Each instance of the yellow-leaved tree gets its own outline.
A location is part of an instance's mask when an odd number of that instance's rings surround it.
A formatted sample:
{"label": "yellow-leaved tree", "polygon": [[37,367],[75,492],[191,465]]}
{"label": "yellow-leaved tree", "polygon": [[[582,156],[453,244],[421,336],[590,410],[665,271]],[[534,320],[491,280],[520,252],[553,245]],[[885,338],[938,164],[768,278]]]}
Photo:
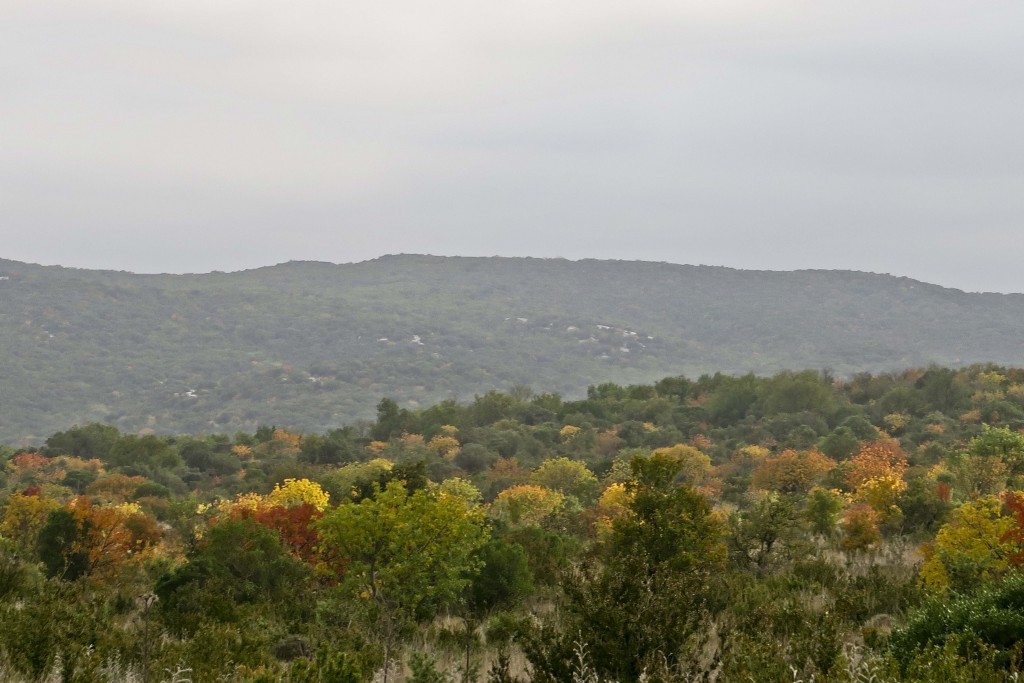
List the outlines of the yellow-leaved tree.
{"label": "yellow-leaved tree", "polygon": [[276,484],[274,490],[265,497],[270,506],[279,506],[288,508],[306,504],[312,505],[316,510],[322,512],[327,508],[330,496],[320,485],[308,479],[297,479],[289,478],[284,480],[283,484]]}
{"label": "yellow-leaved tree", "polygon": [[513,527],[523,527],[538,526],[549,516],[562,507],[565,500],[564,494],[533,484],[524,484],[511,487],[501,492],[490,506],[490,515],[509,524]]}
{"label": "yellow-leaved tree", "polygon": [[22,555],[29,555],[34,553],[37,539],[40,531],[46,523],[49,513],[59,507],[57,502],[37,495],[14,493],[8,497],[0,524],[0,535],[12,541]]}
{"label": "yellow-leaved tree", "polygon": [[1017,546],[1006,536],[1014,525],[1012,516],[1007,513],[1000,498],[990,495],[965,503],[954,511],[951,520],[940,528],[933,543],[924,547],[925,560],[920,571],[922,583],[928,588],[942,592],[949,589],[958,590],[974,587],[980,582],[997,578],[1005,573],[1010,566],[1009,558]]}
{"label": "yellow-leaved tree", "polygon": [[677,483],[685,483],[697,487],[703,483],[711,470],[711,458],[697,448],[686,444],[677,444],[671,447],[657,448],[652,455],[675,461],[678,465]]}
{"label": "yellow-leaved tree", "polygon": [[599,536],[604,536],[611,531],[614,520],[630,513],[629,506],[632,500],[632,496],[625,483],[611,483],[604,491],[599,498],[596,511],[597,515],[594,523],[595,529]]}

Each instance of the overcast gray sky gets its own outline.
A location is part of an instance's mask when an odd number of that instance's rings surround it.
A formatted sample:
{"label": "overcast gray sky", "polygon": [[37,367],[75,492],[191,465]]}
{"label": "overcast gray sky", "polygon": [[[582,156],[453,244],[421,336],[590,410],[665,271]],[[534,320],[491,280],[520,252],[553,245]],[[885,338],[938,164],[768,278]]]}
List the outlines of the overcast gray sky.
{"label": "overcast gray sky", "polygon": [[152,272],[235,270],[299,258],[349,263],[391,253],[638,259],[762,269],[841,268],[893,273],[968,290],[1024,292],[1024,2],[977,0],[697,0],[430,0],[0,0],[0,257],[43,263]]}

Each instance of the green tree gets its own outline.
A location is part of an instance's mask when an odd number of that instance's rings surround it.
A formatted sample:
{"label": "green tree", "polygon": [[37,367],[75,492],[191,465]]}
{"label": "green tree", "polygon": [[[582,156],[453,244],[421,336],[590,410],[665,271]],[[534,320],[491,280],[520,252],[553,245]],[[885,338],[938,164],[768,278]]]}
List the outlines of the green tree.
{"label": "green tree", "polygon": [[110,450],[120,437],[120,433],[115,426],[93,423],[83,426],[77,426],[63,432],[56,433],[46,440],[47,453],[51,455],[68,454],[87,459],[95,459],[105,460]]}
{"label": "green tree", "polygon": [[377,630],[387,662],[403,635],[420,620],[432,617],[440,608],[457,602],[481,562],[475,551],[486,543],[489,533],[481,509],[468,506],[464,498],[421,489],[411,493],[401,481],[393,481],[382,491],[357,503],[347,502],[328,512],[317,524],[324,548],[345,568],[343,581],[337,590],[339,599],[368,626]]}
{"label": "green tree", "polygon": [[594,474],[581,462],[562,457],[545,461],[530,477],[532,482],[551,490],[558,491],[564,494],[573,496],[584,505],[590,505],[595,502],[600,491],[600,483]]}
{"label": "green tree", "polygon": [[952,369],[932,366],[915,383],[915,387],[920,390],[922,395],[930,408],[947,414],[962,407],[969,394],[968,389],[956,379],[956,373]]}
{"label": "green tree", "polygon": [[377,422],[371,429],[371,435],[375,440],[386,441],[393,437],[398,436],[404,431],[412,427],[412,418],[407,410],[399,408],[398,404],[393,399],[384,398],[377,405]]}
{"label": "green tree", "polygon": [[[686,641],[706,620],[706,598],[712,575],[723,567],[726,554],[721,524],[712,513],[709,502],[688,484],[675,484],[681,465],[679,459],[657,453],[648,458],[636,457],[631,461],[632,472],[630,514],[615,520],[595,562],[585,563],[574,580],[566,583],[571,627],[565,630],[589,645],[594,667],[603,675],[620,680],[637,680],[644,668],[664,656],[671,663],[679,662]],[[552,662],[552,648],[561,648],[564,663],[568,644],[564,638],[544,648],[530,648],[535,668],[545,668],[544,661]],[[549,665],[538,680],[558,680],[565,672]]]}
{"label": "green tree", "polygon": [[1024,434],[1005,427],[992,427],[984,424],[982,435],[974,438],[968,443],[967,451],[971,456],[986,457],[997,457],[1009,467],[1011,471],[1018,474],[1024,471]]}
{"label": "green tree", "polygon": [[307,588],[311,570],[306,564],[294,558],[282,542],[277,532],[267,528],[250,519],[227,519],[211,526],[197,546],[188,556],[188,562],[162,576],[157,582],[155,590],[165,622],[176,633],[194,631],[205,619],[236,624],[248,613],[247,606],[254,605],[253,612],[276,616],[296,623],[308,617],[309,595]]}
{"label": "green tree", "polygon": [[812,490],[808,497],[805,511],[805,515],[813,532],[826,538],[830,538],[834,535],[839,516],[843,508],[843,500],[840,495],[830,490],[818,487]]}
{"label": "green tree", "polygon": [[843,460],[847,459],[858,451],[860,444],[854,432],[848,427],[840,426],[821,440],[818,445],[820,451],[833,460]]}
{"label": "green tree", "polygon": [[478,618],[483,617],[495,609],[506,609],[514,607],[534,591],[534,587],[527,554],[519,544],[497,537],[491,539],[475,553],[481,570],[473,578],[467,590],[466,607],[472,615]]}
{"label": "green tree", "polygon": [[69,510],[61,508],[50,512],[47,519],[38,536],[38,554],[44,565],[47,576],[60,578],[71,581],[89,573],[89,554],[80,545],[87,531],[82,522]]}
{"label": "green tree", "polygon": [[139,436],[133,435],[127,435],[118,440],[111,448],[108,457],[108,463],[112,466],[132,469],[137,472],[140,468],[165,469],[174,469],[180,467],[182,462],[177,452],[165,439],[152,435]]}
{"label": "green tree", "polygon": [[797,508],[791,497],[771,493],[762,498],[744,513],[734,513],[730,516],[728,544],[732,559],[740,568],[751,569],[760,575],[766,572],[780,553],[780,547],[791,552],[798,541],[801,524]]}

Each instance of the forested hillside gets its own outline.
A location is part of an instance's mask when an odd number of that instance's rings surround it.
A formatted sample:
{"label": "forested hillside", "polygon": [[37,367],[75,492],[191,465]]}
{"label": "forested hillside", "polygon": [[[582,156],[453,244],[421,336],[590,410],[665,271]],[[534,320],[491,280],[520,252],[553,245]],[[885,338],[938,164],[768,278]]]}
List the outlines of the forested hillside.
{"label": "forested hillside", "polygon": [[521,388],[407,411],[388,398],[377,403],[374,420],[315,434],[276,428],[199,437],[125,434],[110,425],[92,424],[54,432],[40,448],[0,448],[0,679],[14,683],[65,681],[105,683],[569,683],[795,683],[1011,683],[1020,679],[1024,641],[1024,369],[977,365],[957,370],[933,367],[837,380],[814,370],[758,376],[667,377],[652,384],[592,386],[579,401]]}
{"label": "forested hillside", "polygon": [[836,374],[909,367],[929,363],[1024,362],[1024,295],[970,294],[896,277],[839,271],[762,272],[638,262],[395,256],[357,264],[293,263],[233,274],[141,275],[0,263],[0,443],[36,443],[66,425],[102,421],[129,432],[184,433],[232,432],[272,421],[295,429],[321,430],[373,415],[372,406],[385,394],[407,408],[522,385],[575,398],[593,383],[650,381],[669,374],[709,372],[769,374],[790,367],[828,368]]}

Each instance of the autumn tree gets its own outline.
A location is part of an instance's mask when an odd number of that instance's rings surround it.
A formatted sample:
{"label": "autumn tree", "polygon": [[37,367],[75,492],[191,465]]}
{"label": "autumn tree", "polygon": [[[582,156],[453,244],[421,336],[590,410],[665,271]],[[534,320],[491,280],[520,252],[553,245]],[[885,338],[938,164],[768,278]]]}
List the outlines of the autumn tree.
{"label": "autumn tree", "polygon": [[154,520],[148,516],[135,504],[96,506],[87,497],[78,497],[60,509],[51,512],[39,535],[39,553],[49,575],[71,580],[87,575],[101,581],[112,580],[123,565],[138,557],[161,539],[162,532]]}
{"label": "autumn tree", "polygon": [[490,515],[514,527],[538,526],[563,505],[565,498],[561,493],[533,484],[524,484],[504,489],[490,505]]}
{"label": "autumn tree", "polygon": [[59,507],[57,502],[40,496],[36,493],[21,492],[12,494],[8,497],[0,524],[0,535],[10,540],[22,555],[30,555],[34,554],[39,533],[46,523],[50,513]]}
{"label": "autumn tree", "polygon": [[765,458],[753,472],[752,486],[785,494],[805,493],[818,483],[835,466],[835,462],[817,450],[796,450],[788,449],[776,455]]}
{"label": "autumn tree", "polygon": [[376,481],[380,481],[395,466],[392,462],[383,458],[376,458],[363,463],[356,463],[348,464],[333,470],[321,478],[320,482],[324,488],[335,501],[339,501],[358,496],[357,491],[362,490]]}
{"label": "autumn tree", "polygon": [[631,495],[624,483],[611,483],[600,496],[597,506],[597,516],[595,524],[598,533],[603,534],[611,531],[613,521],[619,517],[629,514],[629,504],[631,500]]}
{"label": "autumn tree", "polygon": [[288,508],[308,504],[318,511],[322,512],[327,508],[330,497],[319,484],[306,479],[290,479],[285,479],[283,483],[275,484],[273,491],[266,496],[266,501],[269,506],[278,506]]}
{"label": "autumn tree", "polygon": [[950,457],[949,468],[952,474],[955,488],[963,498],[973,498],[978,496],[995,495],[1005,488],[1010,469],[1001,456],[976,454],[966,452]]}
{"label": "autumn tree", "polygon": [[881,539],[879,527],[879,514],[867,504],[861,503],[849,506],[843,515],[839,545],[845,551],[852,553],[862,553],[873,549]]}
{"label": "autumn tree", "polygon": [[[243,519],[250,519],[260,525],[278,533],[280,539],[296,558],[313,566],[321,565],[320,539],[313,523],[323,516],[323,512],[310,503],[302,503],[289,507],[278,505],[256,508],[239,508],[232,517]],[[342,571],[341,565],[330,568],[334,571]]]}
{"label": "autumn tree", "polygon": [[926,560],[919,571],[925,586],[937,591],[969,589],[979,583],[1002,576],[1008,569],[1016,549],[1011,531],[1014,527],[1014,519],[1004,510],[1002,500],[995,496],[983,496],[962,505],[953,512],[950,521],[940,528],[933,543],[924,547]]}
{"label": "autumn tree", "polygon": [[845,482],[851,490],[855,490],[864,483],[877,477],[892,475],[902,477],[907,468],[907,461],[906,454],[895,439],[880,439],[864,443],[856,455],[850,460],[849,465],[845,470]]}
{"label": "autumn tree", "polygon": [[673,460],[677,463],[678,469],[676,476],[679,483],[684,483],[695,487],[701,485],[710,472],[711,468],[711,458],[695,447],[687,444],[677,444],[670,447],[656,449],[653,454],[659,458],[665,458]]}
{"label": "autumn tree", "polygon": [[1011,547],[1007,555],[1007,559],[1011,566],[1017,569],[1024,567],[1024,492],[1016,491],[1004,492],[1003,499],[1006,510],[1012,521],[1009,527],[1003,534],[1000,540],[1004,543],[1008,543]]}
{"label": "autumn tree", "polygon": [[118,503],[123,502],[133,495],[140,486],[148,481],[145,477],[137,476],[130,476],[123,474],[115,473],[98,478],[86,486],[85,492],[89,495],[100,497],[107,502]]}
{"label": "autumn tree", "polygon": [[[905,453],[895,439],[882,439],[864,444],[860,451],[847,464],[844,474],[845,483],[853,492],[854,500],[871,508],[875,514],[875,521],[893,528],[898,525],[903,513],[898,505],[900,496],[908,488],[903,476],[908,466]],[[854,515],[861,515],[854,510]]]}

